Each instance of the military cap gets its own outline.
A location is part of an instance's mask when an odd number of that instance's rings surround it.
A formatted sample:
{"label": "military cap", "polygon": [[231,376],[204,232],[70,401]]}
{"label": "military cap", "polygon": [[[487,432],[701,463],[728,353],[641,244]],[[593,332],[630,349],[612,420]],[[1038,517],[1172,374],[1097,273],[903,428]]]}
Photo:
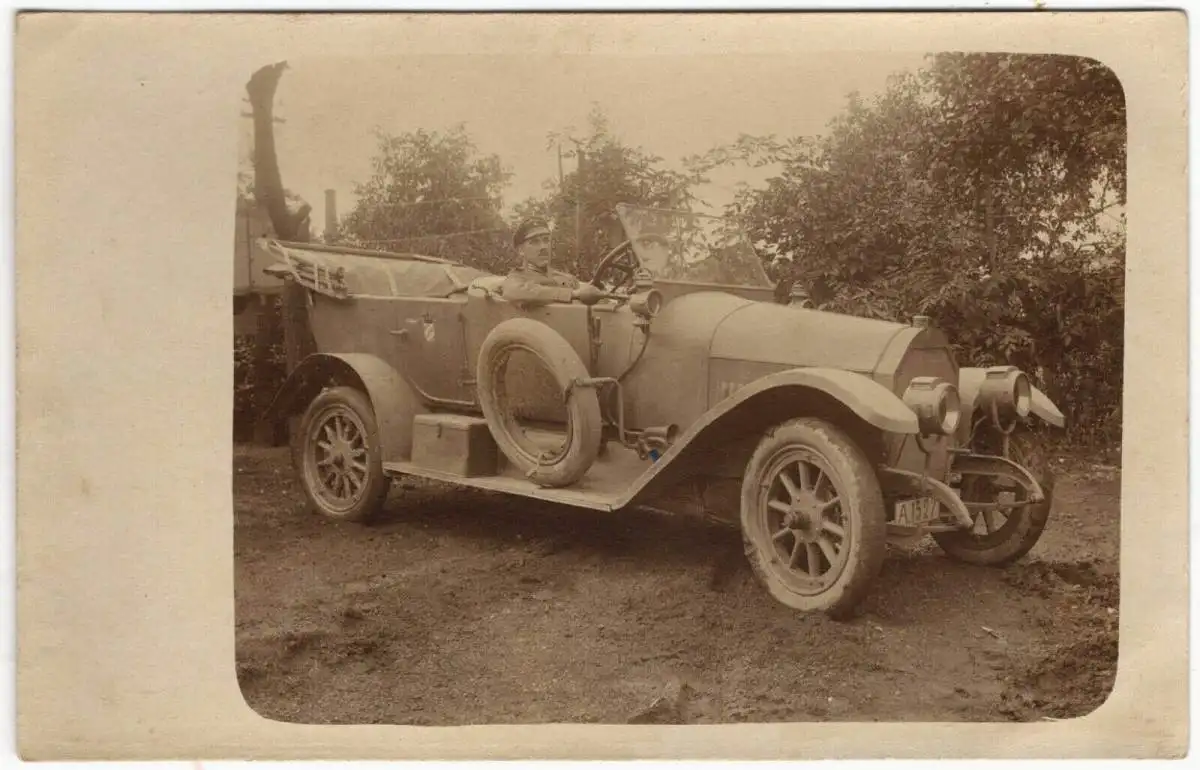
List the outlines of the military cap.
{"label": "military cap", "polygon": [[670,243],[673,233],[669,222],[654,219],[642,223],[637,231],[636,240],[654,240],[666,243]]}
{"label": "military cap", "polygon": [[538,217],[531,217],[521,222],[516,229],[513,238],[513,247],[516,248],[526,241],[532,233],[538,230],[544,230],[549,231],[549,227],[545,219]]}

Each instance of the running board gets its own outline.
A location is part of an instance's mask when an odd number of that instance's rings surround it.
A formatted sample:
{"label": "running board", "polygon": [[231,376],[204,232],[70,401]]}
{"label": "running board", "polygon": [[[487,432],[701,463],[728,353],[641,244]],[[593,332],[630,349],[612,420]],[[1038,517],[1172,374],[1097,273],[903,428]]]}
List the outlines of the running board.
{"label": "running board", "polygon": [[[483,418],[449,413],[422,415],[414,418],[412,455],[406,459],[384,462],[385,475],[416,477],[469,488],[520,496],[599,511],[616,511],[630,503],[630,493],[655,462],[616,441],[608,441],[582,479],[566,487],[542,487],[532,481],[506,459],[496,446]],[[528,427],[523,430],[526,439],[553,449],[563,442],[564,434],[551,430]]]}
{"label": "running board", "polygon": [[506,475],[478,476],[462,476],[417,465],[410,462],[392,462],[383,464],[385,473],[390,476],[406,476],[422,478],[486,491],[498,492],[602,511],[614,511],[624,487],[611,490],[600,489],[586,477],[575,485],[563,488],[543,488],[524,478]]}

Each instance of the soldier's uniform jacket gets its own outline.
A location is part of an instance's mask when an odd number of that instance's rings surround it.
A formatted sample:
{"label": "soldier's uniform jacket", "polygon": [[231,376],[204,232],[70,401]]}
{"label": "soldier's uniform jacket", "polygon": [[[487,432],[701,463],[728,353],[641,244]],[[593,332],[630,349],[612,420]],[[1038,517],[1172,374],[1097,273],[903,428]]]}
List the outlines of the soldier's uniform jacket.
{"label": "soldier's uniform jacket", "polygon": [[572,290],[579,286],[579,281],[569,273],[548,269],[544,272],[528,266],[521,266],[510,272],[501,288],[501,296],[511,302],[519,303],[526,306],[536,306],[556,302],[572,302]]}

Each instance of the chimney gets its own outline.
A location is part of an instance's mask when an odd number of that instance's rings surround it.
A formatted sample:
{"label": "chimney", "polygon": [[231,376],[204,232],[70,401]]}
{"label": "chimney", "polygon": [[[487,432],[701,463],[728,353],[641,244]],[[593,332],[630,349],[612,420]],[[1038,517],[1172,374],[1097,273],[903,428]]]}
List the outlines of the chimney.
{"label": "chimney", "polygon": [[328,188],[325,192],[325,237],[327,241],[336,236],[337,230],[336,191]]}

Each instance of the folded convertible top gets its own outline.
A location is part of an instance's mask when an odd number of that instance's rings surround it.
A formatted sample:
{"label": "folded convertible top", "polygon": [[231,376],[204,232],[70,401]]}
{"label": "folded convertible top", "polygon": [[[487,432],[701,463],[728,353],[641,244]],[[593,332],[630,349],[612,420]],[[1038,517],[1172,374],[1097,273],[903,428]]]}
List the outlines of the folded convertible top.
{"label": "folded convertible top", "polygon": [[463,290],[476,278],[491,275],[485,271],[449,261],[417,254],[403,254],[263,239],[260,245],[279,260],[263,272],[280,277],[291,277],[299,284],[324,295],[339,299],[349,299],[355,297],[418,297],[443,298]]}

